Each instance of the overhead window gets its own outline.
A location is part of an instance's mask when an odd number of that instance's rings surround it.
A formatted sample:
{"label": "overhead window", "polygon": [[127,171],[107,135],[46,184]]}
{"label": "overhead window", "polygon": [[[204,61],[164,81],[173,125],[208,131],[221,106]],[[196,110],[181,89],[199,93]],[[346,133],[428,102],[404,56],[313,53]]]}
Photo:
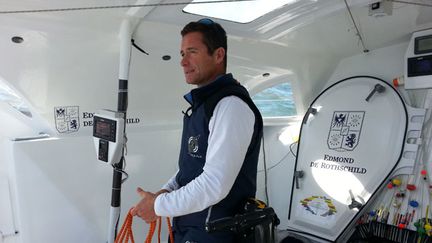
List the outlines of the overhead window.
{"label": "overhead window", "polygon": [[29,117],[33,117],[28,107],[23,99],[15,92],[4,82],[0,79],[0,102],[4,102],[7,103],[20,112],[25,115]]}
{"label": "overhead window", "polygon": [[263,117],[280,117],[293,116],[297,115],[291,84],[287,82],[276,85],[268,88],[254,95],[252,98],[254,102],[260,111]]}
{"label": "overhead window", "polygon": [[[291,4],[299,0],[264,0],[242,1],[238,2],[234,1],[230,2],[219,2],[216,0],[212,3],[208,3],[208,0],[193,0],[191,4],[187,5],[183,10],[188,13],[232,21],[240,23],[247,23],[252,21],[270,12],[287,4]],[[201,4],[198,2],[206,2]]]}

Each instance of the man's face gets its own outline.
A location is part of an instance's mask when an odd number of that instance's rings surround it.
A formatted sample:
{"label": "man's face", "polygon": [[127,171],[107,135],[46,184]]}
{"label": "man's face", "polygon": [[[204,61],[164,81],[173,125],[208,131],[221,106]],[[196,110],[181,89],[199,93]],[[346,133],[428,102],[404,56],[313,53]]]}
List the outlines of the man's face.
{"label": "man's face", "polygon": [[191,32],[187,34],[182,38],[180,54],[181,53],[182,58],[181,61],[181,65],[183,69],[185,77],[187,83],[196,85],[199,87],[206,85],[212,81],[220,74],[217,65],[220,65],[221,61],[218,54],[220,51],[216,50],[212,55],[209,54],[206,46],[203,42],[202,35],[200,32]]}

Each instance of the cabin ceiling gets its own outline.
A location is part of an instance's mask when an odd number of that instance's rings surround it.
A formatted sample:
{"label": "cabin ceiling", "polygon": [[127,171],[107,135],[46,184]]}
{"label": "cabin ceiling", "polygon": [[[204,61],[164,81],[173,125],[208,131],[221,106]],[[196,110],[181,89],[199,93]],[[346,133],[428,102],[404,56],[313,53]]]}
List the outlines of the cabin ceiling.
{"label": "cabin ceiling", "polygon": [[[150,54],[145,55],[133,48],[130,73],[130,97],[129,108],[136,111],[167,113],[178,110],[183,102],[182,95],[190,88],[184,83],[179,61],[180,31],[184,24],[202,17],[181,11],[189,0],[134,0],[43,0],[5,0],[0,3],[0,53],[0,77],[26,99],[33,111],[52,121],[52,111],[54,106],[80,104],[90,110],[105,108],[116,109],[117,86],[119,59],[119,31],[122,21],[128,17],[135,25],[134,39],[136,43]],[[239,81],[246,84],[250,82],[264,83],[287,78],[299,83],[298,90],[306,106],[324,86],[342,58],[364,53],[362,46],[344,0],[299,0],[293,4],[282,7],[247,24],[219,20],[229,35],[228,71],[233,72]],[[375,49],[408,41],[413,31],[432,27],[432,7],[393,2],[393,12],[390,16],[376,17],[368,15],[369,0],[347,0],[354,20],[363,38],[365,47],[373,53]],[[24,42],[18,45],[10,40],[14,36],[24,37]],[[163,55],[170,55],[172,60],[162,61]],[[429,0],[410,1],[410,2],[428,4]],[[262,73],[270,73],[270,77],[263,77]],[[142,7],[130,7],[137,4]]]}

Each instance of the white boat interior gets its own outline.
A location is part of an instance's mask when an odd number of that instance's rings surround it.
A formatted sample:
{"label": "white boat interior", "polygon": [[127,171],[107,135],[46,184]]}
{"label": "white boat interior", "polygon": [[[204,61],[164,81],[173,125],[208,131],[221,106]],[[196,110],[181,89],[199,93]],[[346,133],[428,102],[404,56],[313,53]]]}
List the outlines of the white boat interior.
{"label": "white boat interior", "polygon": [[[0,243],[84,243],[109,242],[113,167],[97,159],[93,133],[94,117],[101,109],[118,110],[119,79],[128,80],[128,92],[125,159],[124,170],[128,176],[122,185],[120,227],[129,209],[139,201],[136,187],[155,192],[177,171],[183,112],[189,106],[182,96],[194,87],[186,84],[180,62],[181,30],[186,23],[209,17],[223,26],[228,34],[228,70],[249,92],[263,114],[264,134],[258,167],[257,197],[274,209],[280,221],[276,228],[276,242],[288,242],[286,236],[306,242],[366,242],[379,239],[383,242],[427,242],[432,235],[431,190],[428,173],[432,171],[431,151],[432,65],[432,0],[262,0],[235,1],[147,0],[25,0],[17,1],[5,0],[0,2],[0,144]],[[149,227],[143,220],[135,219],[133,226],[135,240],[143,243]]]}

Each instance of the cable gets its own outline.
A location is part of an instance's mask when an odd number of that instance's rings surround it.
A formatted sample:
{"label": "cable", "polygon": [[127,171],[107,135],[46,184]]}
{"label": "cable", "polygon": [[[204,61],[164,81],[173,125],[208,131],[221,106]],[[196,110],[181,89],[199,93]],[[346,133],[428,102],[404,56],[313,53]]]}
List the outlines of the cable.
{"label": "cable", "polygon": [[[121,184],[123,184],[129,177],[128,173],[123,169],[125,168],[120,169],[118,168],[114,165],[112,165],[113,169],[117,172],[121,173],[126,177],[121,180]],[[124,166],[122,167],[125,167],[126,161],[124,157],[122,157],[123,163]]]}
{"label": "cable", "polygon": [[[297,157],[297,155],[293,152],[292,148],[293,146],[298,144],[298,142],[295,142],[293,143],[289,146],[290,150],[287,154],[286,154],[277,162],[273,165],[267,169],[265,170],[269,171],[274,168],[280,164],[286,159],[289,154],[291,154],[295,157]],[[265,169],[261,170],[257,171],[259,172],[264,172]]]}
{"label": "cable", "polygon": [[289,154],[293,154],[296,158],[296,155],[292,152],[291,147],[294,143],[293,142],[290,146],[290,152],[289,152],[282,157],[282,159],[280,159],[277,163],[267,169],[270,170],[274,168],[280,164],[286,159]]}
{"label": "cable", "polygon": [[348,4],[346,0],[344,0],[348,12],[352,21],[357,33],[357,35],[361,43],[363,48],[363,52],[366,53],[370,51],[366,48],[364,41],[362,37],[355,21],[353,17],[352,13]]}
{"label": "cable", "polygon": [[10,10],[0,11],[0,14],[11,14],[30,13],[53,12],[76,11],[89,10],[112,9],[124,8],[145,7],[154,7],[167,6],[184,5],[195,4],[218,3],[237,2],[256,1],[254,0],[226,0],[214,1],[208,0],[210,1],[194,2],[184,2],[172,3],[142,4],[138,4],[116,5],[99,6],[87,7],[81,7],[61,8],[45,9],[23,10]]}
{"label": "cable", "polygon": [[127,156],[127,146],[128,138],[125,132],[124,136],[123,153],[124,155],[122,156],[120,161],[122,161],[122,168],[120,169],[116,166],[117,164],[114,165],[114,163],[112,166],[115,171],[121,173],[126,177],[121,180],[121,184],[123,184],[129,177],[128,173],[125,170],[127,165],[125,156]]}
{"label": "cable", "polygon": [[131,39],[132,45],[136,48],[143,53],[147,55],[149,55],[149,53],[148,53],[137,45],[136,43],[135,45],[135,40],[133,39]]}
{"label": "cable", "polygon": [[266,167],[267,167],[266,159],[265,148],[265,143],[264,134],[262,137],[263,146],[262,144],[263,152],[263,156],[264,172],[265,188],[266,204],[269,205],[270,205],[270,203],[268,193],[268,186],[267,171]]}
{"label": "cable", "polygon": [[283,156],[281,160],[279,160],[276,164],[272,166],[267,169],[266,153],[265,148],[265,140],[263,135],[262,139],[263,161],[264,169],[256,172],[264,172],[264,180],[265,186],[264,191],[265,189],[266,203],[268,205],[270,205],[270,202],[268,192],[268,171],[274,168],[284,161],[285,158],[290,154],[291,154],[295,157],[297,157],[297,155],[293,152],[292,147],[299,142],[295,142],[291,144],[290,144],[289,148],[290,152],[289,152]]}
{"label": "cable", "polygon": [[298,144],[298,141],[291,143],[289,147],[291,154],[296,158],[297,158],[297,154],[294,153],[292,149],[293,146]]}

